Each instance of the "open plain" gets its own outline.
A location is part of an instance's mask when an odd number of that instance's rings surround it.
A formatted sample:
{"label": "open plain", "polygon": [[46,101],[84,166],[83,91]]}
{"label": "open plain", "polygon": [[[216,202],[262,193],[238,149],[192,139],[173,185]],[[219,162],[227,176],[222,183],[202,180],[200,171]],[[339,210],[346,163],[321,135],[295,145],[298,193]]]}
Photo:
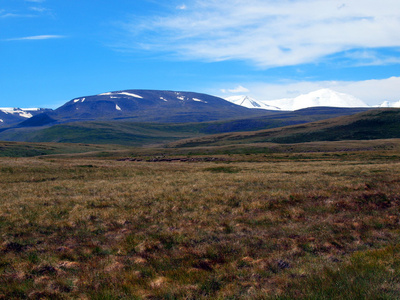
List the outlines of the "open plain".
{"label": "open plain", "polygon": [[14,158],[0,157],[0,299],[307,299],[397,299],[400,292],[400,226],[400,150],[391,150],[325,152],[186,155],[175,156],[171,154],[154,157],[125,152],[95,153],[88,155],[60,155]]}

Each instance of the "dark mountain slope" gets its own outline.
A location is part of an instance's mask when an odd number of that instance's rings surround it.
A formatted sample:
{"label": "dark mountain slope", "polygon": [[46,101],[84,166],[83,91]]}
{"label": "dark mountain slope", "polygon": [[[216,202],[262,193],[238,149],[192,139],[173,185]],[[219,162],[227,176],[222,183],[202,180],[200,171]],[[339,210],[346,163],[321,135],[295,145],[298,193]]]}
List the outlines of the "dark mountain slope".
{"label": "dark mountain slope", "polygon": [[26,120],[18,124],[18,127],[30,127],[43,126],[49,124],[51,124],[57,122],[57,121],[49,116],[49,113],[43,113],[38,115],[37,115]]}

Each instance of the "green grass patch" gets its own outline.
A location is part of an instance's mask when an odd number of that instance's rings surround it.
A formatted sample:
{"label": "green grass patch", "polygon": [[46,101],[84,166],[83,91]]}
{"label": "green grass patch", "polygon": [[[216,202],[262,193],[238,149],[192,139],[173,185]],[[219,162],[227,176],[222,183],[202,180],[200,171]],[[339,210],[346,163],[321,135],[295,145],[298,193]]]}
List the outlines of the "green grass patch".
{"label": "green grass patch", "polygon": [[362,252],[358,252],[352,255],[349,262],[341,264],[334,268],[330,267],[326,267],[320,272],[311,276],[305,280],[301,280],[285,291],[286,295],[278,299],[372,299],[398,299],[399,295],[400,275],[400,246],[391,246],[383,249]]}

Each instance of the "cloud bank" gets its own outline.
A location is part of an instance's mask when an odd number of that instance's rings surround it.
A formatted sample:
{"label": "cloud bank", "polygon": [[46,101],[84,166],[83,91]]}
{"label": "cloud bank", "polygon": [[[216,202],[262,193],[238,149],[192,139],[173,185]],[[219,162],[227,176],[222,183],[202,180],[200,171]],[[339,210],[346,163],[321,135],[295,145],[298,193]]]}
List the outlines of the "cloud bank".
{"label": "cloud bank", "polygon": [[400,47],[400,36],[397,31],[400,26],[400,1],[396,0],[279,0],[238,0],[226,1],[204,0],[188,0],[184,10],[174,10],[168,15],[140,21],[135,20],[128,23],[126,27],[136,36],[141,35],[144,42],[141,46],[155,50],[167,49],[181,58],[210,61],[239,60],[249,61],[262,68],[288,66],[320,61],[327,57],[340,53],[345,56],[348,50],[363,49],[365,55],[358,56],[357,51],[350,53],[359,64],[381,64],[399,62],[398,57],[380,57],[380,51],[365,51],[365,49],[375,49],[391,47]]}

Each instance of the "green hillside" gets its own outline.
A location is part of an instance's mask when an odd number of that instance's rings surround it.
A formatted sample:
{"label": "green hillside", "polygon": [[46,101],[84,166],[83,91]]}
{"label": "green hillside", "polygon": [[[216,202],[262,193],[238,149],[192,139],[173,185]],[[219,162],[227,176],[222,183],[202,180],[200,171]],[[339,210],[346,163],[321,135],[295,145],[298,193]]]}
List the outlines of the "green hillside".
{"label": "green hillside", "polygon": [[229,133],[216,135],[212,135],[200,138],[188,139],[169,144],[172,147],[187,147],[217,145],[240,144],[259,143],[263,142],[284,143],[298,143],[318,141],[362,140],[400,138],[400,109],[377,109],[352,115],[304,124],[251,132]]}
{"label": "green hillside", "polygon": [[72,123],[54,126],[31,133],[29,137],[25,137],[25,141],[34,142],[84,143],[97,144],[117,144],[133,146],[156,145],[193,136],[199,136],[199,132],[202,126],[201,124],[194,125],[190,124],[180,124],[176,125],[149,123],[135,123],[111,121],[109,122],[86,122]]}

